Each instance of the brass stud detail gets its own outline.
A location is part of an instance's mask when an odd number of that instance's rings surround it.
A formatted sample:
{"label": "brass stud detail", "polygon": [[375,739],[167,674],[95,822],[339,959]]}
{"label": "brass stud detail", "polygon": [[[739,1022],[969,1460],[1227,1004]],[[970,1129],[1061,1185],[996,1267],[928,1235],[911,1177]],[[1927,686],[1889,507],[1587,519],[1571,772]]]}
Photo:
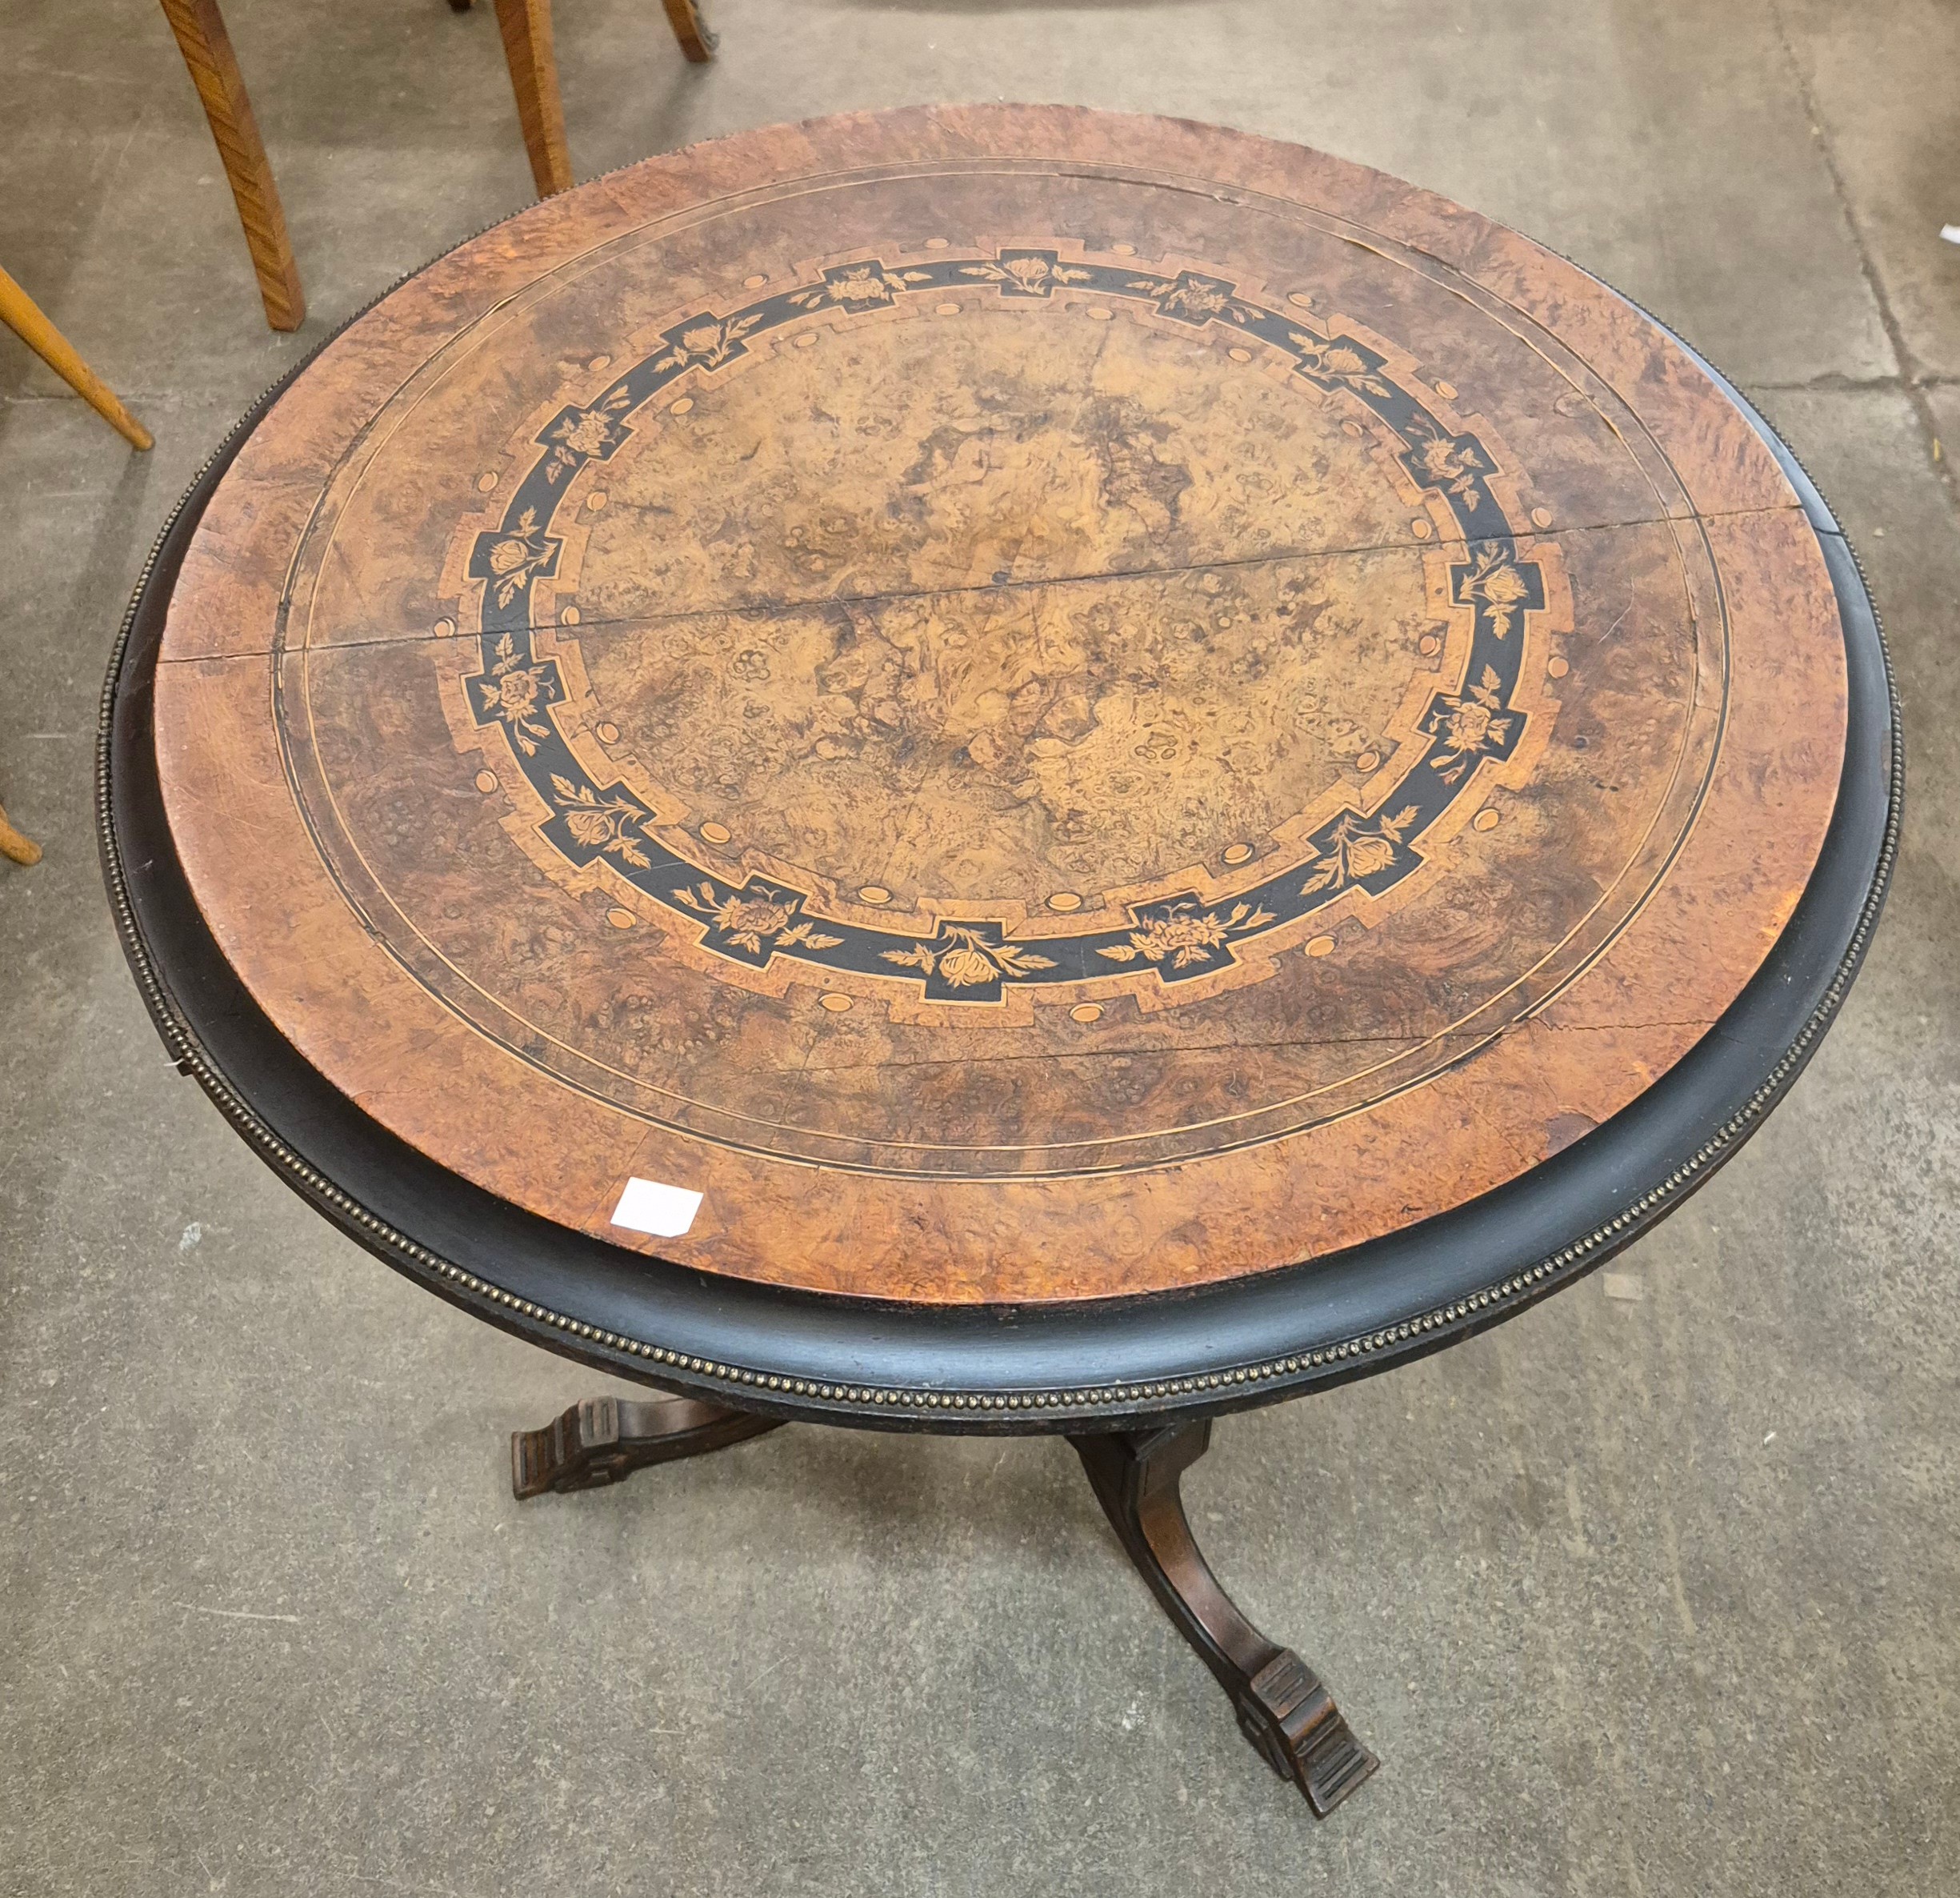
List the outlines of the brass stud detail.
{"label": "brass stud detail", "polygon": [[621,907],[614,907],[607,911],[606,919],[610,925],[618,929],[622,930],[631,928],[636,919],[632,911]]}
{"label": "brass stud detail", "polygon": [[1494,809],[1486,807],[1478,813],[1473,820],[1473,827],[1478,831],[1488,831],[1496,827],[1499,821],[1499,814]]}
{"label": "brass stud detail", "polygon": [[1078,893],[1064,891],[1050,895],[1046,900],[1047,907],[1051,910],[1060,912],[1071,912],[1079,910],[1082,905],[1082,899]]}
{"label": "brass stud detail", "polygon": [[492,491],[498,485],[498,475],[495,471],[486,471],[478,477],[476,485],[478,491],[486,493]]}
{"label": "brass stud detail", "polygon": [[582,618],[580,609],[575,605],[568,605],[561,610],[559,616],[560,623],[567,627],[575,627],[579,624]]}
{"label": "brass stud detail", "polygon": [[602,742],[608,745],[618,743],[620,735],[618,728],[610,721],[602,721],[595,727],[596,734]]}
{"label": "brass stud detail", "polygon": [[1250,843],[1241,842],[1228,847],[1223,853],[1223,860],[1226,864],[1236,866],[1249,860],[1254,854],[1253,847]]}
{"label": "brass stud detail", "polygon": [[1554,655],[1547,661],[1546,670],[1548,675],[1554,678],[1562,678],[1567,675],[1570,668],[1568,661],[1562,656]]}
{"label": "brass stud detail", "polygon": [[1100,1005],[1092,1003],[1082,1003],[1071,1008],[1070,1011],[1070,1018],[1076,1022],[1086,1024],[1093,1023],[1101,1019],[1103,1011]]}
{"label": "brass stud detail", "polygon": [[731,833],[726,827],[715,822],[706,822],[699,826],[699,833],[704,840],[718,846],[725,845],[730,841]]}
{"label": "brass stud detail", "polygon": [[1230,358],[1239,362],[1249,362],[1251,359],[1251,351],[1239,346],[1232,346],[1227,352]]}
{"label": "brass stud detail", "polygon": [[477,789],[482,793],[487,795],[493,793],[498,788],[498,780],[494,773],[486,768],[476,773],[474,782]]}
{"label": "brass stud detail", "polygon": [[683,415],[690,411],[695,405],[691,397],[683,397],[670,404],[669,413],[676,416]]}
{"label": "brass stud detail", "polygon": [[1541,507],[1532,510],[1530,518],[1534,525],[1541,529],[1549,528],[1552,525],[1553,515],[1549,510]]}
{"label": "brass stud detail", "polygon": [[1380,763],[1379,755],[1371,749],[1360,753],[1354,761],[1356,771],[1364,775],[1373,772]]}
{"label": "brass stud detail", "polygon": [[436,638],[445,639],[454,636],[456,629],[454,621],[444,617],[435,621],[433,630]]}
{"label": "brass stud detail", "polygon": [[603,491],[595,490],[586,495],[585,506],[588,511],[597,512],[603,510],[607,504],[608,495]]}
{"label": "brass stud detail", "polygon": [[962,307],[957,302],[945,302],[935,306],[935,313],[942,317],[958,315]]}
{"label": "brass stud detail", "polygon": [[1331,935],[1322,935],[1311,939],[1306,946],[1306,953],[1310,958],[1320,959],[1330,955],[1335,947],[1335,940]]}
{"label": "brass stud detail", "polygon": [[1446,401],[1454,401],[1458,394],[1457,389],[1447,382],[1438,381],[1434,386],[1437,394]]}
{"label": "brass stud detail", "polygon": [[825,1010],[834,1013],[847,1011],[852,1006],[852,998],[847,995],[836,992],[828,992],[819,997],[819,1006]]}
{"label": "brass stud detail", "polygon": [[892,891],[881,886],[873,885],[862,887],[858,893],[861,900],[873,905],[882,905],[891,901]]}

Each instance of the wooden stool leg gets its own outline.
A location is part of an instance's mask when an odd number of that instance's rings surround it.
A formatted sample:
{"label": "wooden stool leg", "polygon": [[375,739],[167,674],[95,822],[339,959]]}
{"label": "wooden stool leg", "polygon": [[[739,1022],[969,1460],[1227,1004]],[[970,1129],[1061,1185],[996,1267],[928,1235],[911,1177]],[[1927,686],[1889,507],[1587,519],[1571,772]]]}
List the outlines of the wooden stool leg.
{"label": "wooden stool leg", "polygon": [[639,1468],[706,1453],[779,1428],[783,1420],[676,1395],[642,1400],[607,1397],[585,1399],[538,1430],[513,1433],[511,1441],[513,1491],[519,1500],[553,1492],[568,1492],[617,1483]]}
{"label": "wooden stool leg", "polygon": [[1323,1817],[1376,1771],[1378,1760],[1356,1739],[1322,1683],[1298,1654],[1271,1641],[1244,1616],[1220,1586],[1194,1542],[1179,1494],[1180,1475],[1209,1448],[1209,1419],[1138,1430],[1070,1437],[1096,1495],[1126,1552],[1173,1623],[1214,1673],[1233,1702],[1241,1730],[1277,1774],[1294,1781],[1317,1817]]}
{"label": "wooden stool leg", "polygon": [[236,202],[270,326],[283,332],[298,329],[305,318],[305,300],[274,180],[226,29],[215,0],[160,0],[202,104]]}
{"label": "wooden stool leg", "polygon": [[17,830],[8,819],[3,807],[0,807],[0,854],[22,866],[31,866],[39,862],[42,854],[40,847]]}
{"label": "wooden stool leg", "polygon": [[550,0],[496,0],[495,10],[506,56],[522,130],[538,194],[541,198],[568,189],[573,182],[554,53]]}
{"label": "wooden stool leg", "polygon": [[[153,447],[153,437],[96,375],[11,276],[0,270],[0,318],[115,430],[139,450]],[[34,858],[20,858],[9,847],[6,852],[18,861],[31,862]]]}
{"label": "wooden stool leg", "polygon": [[690,62],[702,63],[712,62],[719,38],[706,26],[697,0],[664,0],[665,10],[684,55]]}

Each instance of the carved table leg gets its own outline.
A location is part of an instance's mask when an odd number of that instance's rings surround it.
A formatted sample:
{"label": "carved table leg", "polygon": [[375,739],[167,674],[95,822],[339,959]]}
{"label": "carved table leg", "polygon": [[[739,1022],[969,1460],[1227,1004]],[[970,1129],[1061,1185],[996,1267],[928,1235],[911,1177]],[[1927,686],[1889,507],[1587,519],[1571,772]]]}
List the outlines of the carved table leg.
{"label": "carved table leg", "polygon": [[1196,1545],[1178,1493],[1179,1476],[1209,1448],[1209,1419],[1137,1431],[1070,1437],[1096,1495],[1129,1555],[1170,1619],[1213,1672],[1234,1704],[1241,1729],[1280,1776],[1294,1780],[1317,1817],[1323,1817],[1375,1771],[1378,1760],[1356,1739],[1318,1676],[1297,1654],[1270,1641],[1247,1620],[1222,1590]]}
{"label": "carved table leg", "polygon": [[538,1431],[513,1432],[511,1444],[513,1492],[520,1500],[551,1492],[570,1492],[617,1483],[639,1468],[706,1453],[779,1428],[782,1420],[676,1395],[642,1400],[606,1396],[582,1400]]}

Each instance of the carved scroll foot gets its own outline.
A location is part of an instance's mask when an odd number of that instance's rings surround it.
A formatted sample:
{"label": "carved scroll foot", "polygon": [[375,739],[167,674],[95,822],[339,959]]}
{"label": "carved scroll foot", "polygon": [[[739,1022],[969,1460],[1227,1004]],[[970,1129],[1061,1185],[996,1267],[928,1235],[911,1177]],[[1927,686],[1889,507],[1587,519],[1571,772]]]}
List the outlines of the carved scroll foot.
{"label": "carved scroll foot", "polygon": [[1242,1732],[1280,1776],[1294,1780],[1317,1817],[1323,1817],[1374,1772],[1379,1762],[1354,1736],[1323,1684],[1298,1655],[1272,1642],[1248,1621],[1225,1593],[1196,1545],[1178,1493],[1179,1476],[1208,1447],[1210,1426],[1207,1419],[1134,1432],[1070,1437],[1092,1487],[1130,1558],[1174,1624],[1210,1668],[1234,1704]]}
{"label": "carved scroll foot", "polygon": [[538,1430],[512,1433],[511,1443],[513,1492],[519,1500],[553,1492],[569,1492],[614,1484],[642,1468],[698,1456],[778,1428],[782,1420],[678,1396],[639,1400],[606,1396],[582,1400]]}

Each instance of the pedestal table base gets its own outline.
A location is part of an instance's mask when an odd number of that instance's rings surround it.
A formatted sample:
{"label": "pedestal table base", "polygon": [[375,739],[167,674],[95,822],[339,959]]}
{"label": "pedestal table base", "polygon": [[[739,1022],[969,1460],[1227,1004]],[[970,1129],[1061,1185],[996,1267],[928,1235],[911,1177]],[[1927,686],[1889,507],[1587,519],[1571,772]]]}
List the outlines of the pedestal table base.
{"label": "pedestal table base", "polygon": [[[1210,1419],[1069,1437],[1118,1538],[1172,1622],[1210,1668],[1233,1703],[1241,1730],[1278,1775],[1296,1784],[1317,1817],[1323,1817],[1376,1771],[1378,1759],[1356,1738],[1320,1679],[1296,1652],[1271,1641],[1246,1618],[1222,1589],[1196,1544],[1179,1493],[1180,1476],[1209,1448]],[[706,1453],[777,1428],[779,1420],[689,1398],[671,1396],[642,1400],[605,1397],[583,1400],[539,1430],[512,1434],[513,1491],[519,1499],[613,1484],[642,1468]]]}

